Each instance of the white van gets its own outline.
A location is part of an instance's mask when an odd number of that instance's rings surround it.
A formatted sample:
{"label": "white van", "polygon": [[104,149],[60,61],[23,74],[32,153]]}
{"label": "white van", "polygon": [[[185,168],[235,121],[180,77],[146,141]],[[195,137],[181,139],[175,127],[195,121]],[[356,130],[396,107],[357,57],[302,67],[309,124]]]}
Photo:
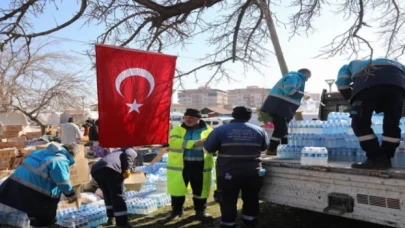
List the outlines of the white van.
{"label": "white van", "polygon": [[230,117],[211,117],[207,118],[203,118],[201,119],[213,128],[215,128],[222,125],[230,123],[231,119],[232,120],[234,119]]}

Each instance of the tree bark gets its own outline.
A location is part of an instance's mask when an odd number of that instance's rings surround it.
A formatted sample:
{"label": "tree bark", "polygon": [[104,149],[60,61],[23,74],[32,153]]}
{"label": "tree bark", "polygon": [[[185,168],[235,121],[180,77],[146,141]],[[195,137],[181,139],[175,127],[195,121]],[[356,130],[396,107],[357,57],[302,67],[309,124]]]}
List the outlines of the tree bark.
{"label": "tree bark", "polygon": [[267,4],[267,0],[257,0],[264,14],[267,25],[268,28],[270,33],[271,39],[274,49],[279,65],[282,75],[284,75],[288,73],[288,69],[281,47],[278,37],[274,22],[272,18],[271,12]]}

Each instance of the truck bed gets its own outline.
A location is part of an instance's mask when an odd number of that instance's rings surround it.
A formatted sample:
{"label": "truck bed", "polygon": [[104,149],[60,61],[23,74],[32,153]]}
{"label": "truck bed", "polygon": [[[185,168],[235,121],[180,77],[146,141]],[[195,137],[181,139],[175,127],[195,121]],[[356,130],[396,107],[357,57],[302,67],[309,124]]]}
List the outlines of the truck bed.
{"label": "truck bed", "polygon": [[[385,171],[363,170],[354,169],[350,168],[350,162],[329,162],[328,167],[317,167],[301,166],[298,160],[281,160],[271,156],[263,156],[263,167],[267,170],[260,195],[261,200],[278,204],[305,209],[318,212],[332,214],[349,218],[395,227],[405,227],[405,179],[405,169],[392,169]],[[337,195],[345,199],[341,206],[351,205],[347,211],[341,210],[333,203],[336,198],[332,200],[330,199]]]}
{"label": "truck bed", "polygon": [[372,176],[376,176],[384,178],[394,178],[405,179],[405,169],[395,168],[383,171],[379,170],[366,170],[354,169],[350,167],[353,162],[345,162],[329,161],[327,167],[309,166],[305,166],[301,165],[299,160],[285,159],[280,159],[275,156],[263,156],[262,158],[264,167],[281,167],[297,169],[310,170],[317,171],[338,173],[355,175]]}

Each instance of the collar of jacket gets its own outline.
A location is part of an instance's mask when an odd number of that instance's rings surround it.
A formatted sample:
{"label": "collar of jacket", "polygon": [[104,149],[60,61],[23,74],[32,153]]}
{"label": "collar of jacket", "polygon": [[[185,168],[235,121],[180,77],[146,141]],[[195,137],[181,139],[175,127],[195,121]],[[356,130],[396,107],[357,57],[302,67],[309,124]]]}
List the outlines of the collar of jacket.
{"label": "collar of jacket", "polygon": [[70,166],[73,165],[75,162],[75,160],[73,156],[63,147],[59,147],[53,144],[51,144],[46,148],[46,152],[44,153],[56,154],[54,155],[59,154],[63,155],[69,160],[69,164]]}
{"label": "collar of jacket", "polygon": [[246,122],[250,121],[248,120],[234,119],[230,121],[231,123],[238,122]]}
{"label": "collar of jacket", "polygon": [[[199,126],[197,129],[199,129],[207,127],[207,123],[206,125],[205,121],[201,120],[200,119]],[[181,127],[185,128],[186,129],[191,129],[194,127],[190,127],[186,125],[184,124],[186,123],[182,123]]]}

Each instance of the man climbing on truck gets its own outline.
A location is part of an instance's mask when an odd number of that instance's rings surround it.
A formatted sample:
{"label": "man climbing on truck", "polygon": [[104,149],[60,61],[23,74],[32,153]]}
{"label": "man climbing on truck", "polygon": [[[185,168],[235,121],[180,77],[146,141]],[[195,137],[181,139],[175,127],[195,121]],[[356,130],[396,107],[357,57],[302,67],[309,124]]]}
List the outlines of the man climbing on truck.
{"label": "man climbing on truck", "polygon": [[301,98],[309,99],[309,96],[304,95],[305,83],[311,76],[310,70],[306,69],[301,69],[296,72],[291,72],[283,76],[271,90],[262,107],[262,111],[269,114],[272,118],[272,121],[274,125],[274,131],[270,140],[270,145],[266,155],[277,155],[277,148],[279,144],[288,144],[287,138],[288,132],[288,122],[294,117],[295,113],[300,105]]}
{"label": "man climbing on truck", "polygon": [[[352,168],[385,170],[391,168],[391,158],[394,157],[396,148],[399,146],[401,138],[401,130],[399,127],[400,120],[403,114],[405,85],[405,66],[396,61],[382,58],[371,60],[355,60],[344,66],[339,70],[338,77],[336,83],[339,91],[344,98],[350,101],[351,108],[350,115],[352,119],[352,128],[360,143],[361,148],[366,152],[367,160],[361,163],[356,163],[352,164]],[[384,113],[382,143],[380,145],[377,137],[371,127],[373,112],[380,113]]]}

